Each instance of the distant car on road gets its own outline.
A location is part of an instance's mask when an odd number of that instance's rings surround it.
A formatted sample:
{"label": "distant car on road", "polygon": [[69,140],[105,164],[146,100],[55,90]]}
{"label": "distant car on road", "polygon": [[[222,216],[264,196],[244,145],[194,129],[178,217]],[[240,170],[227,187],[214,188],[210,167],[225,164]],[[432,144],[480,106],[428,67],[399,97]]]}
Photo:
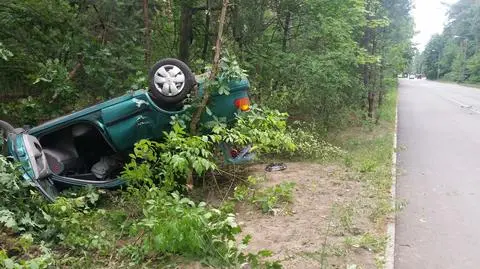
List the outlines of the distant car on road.
{"label": "distant car on road", "polygon": [[409,77],[409,79],[415,79],[415,75],[414,74],[410,74]]}

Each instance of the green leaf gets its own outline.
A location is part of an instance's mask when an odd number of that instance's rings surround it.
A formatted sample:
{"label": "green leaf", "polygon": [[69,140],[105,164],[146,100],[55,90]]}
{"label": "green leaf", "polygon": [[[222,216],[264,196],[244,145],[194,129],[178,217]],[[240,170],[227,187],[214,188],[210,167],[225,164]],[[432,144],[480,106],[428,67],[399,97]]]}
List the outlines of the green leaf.
{"label": "green leaf", "polygon": [[6,269],[10,269],[14,268],[15,264],[13,260],[9,258],[5,259],[4,258],[3,262]]}
{"label": "green leaf", "polygon": [[213,114],[211,110],[210,110],[208,106],[206,108],[205,106],[206,113],[210,116],[214,115]]}

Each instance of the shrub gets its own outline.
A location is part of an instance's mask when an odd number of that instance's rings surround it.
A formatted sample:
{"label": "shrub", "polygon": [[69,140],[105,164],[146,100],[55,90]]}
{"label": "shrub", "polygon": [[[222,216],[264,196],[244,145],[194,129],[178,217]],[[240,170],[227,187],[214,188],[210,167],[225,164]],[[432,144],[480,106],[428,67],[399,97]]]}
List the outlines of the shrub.
{"label": "shrub", "polygon": [[333,159],[345,155],[345,151],[340,148],[329,143],[322,139],[316,129],[317,126],[314,124],[309,126],[304,123],[297,122],[294,127],[289,128],[289,134],[297,148],[296,151],[291,152],[290,156],[294,157],[298,157],[324,161]]}
{"label": "shrub", "polygon": [[238,201],[247,201],[258,206],[264,213],[268,213],[275,212],[273,211],[281,206],[279,205],[290,203],[293,198],[293,190],[295,186],[295,182],[283,182],[274,186],[268,187],[263,189],[258,186],[259,180],[253,177],[248,177],[247,184],[243,184],[236,187],[233,198]]}
{"label": "shrub", "polygon": [[44,202],[42,197],[35,190],[31,182],[22,179],[18,171],[18,165],[10,162],[6,157],[0,155],[0,222],[4,227],[9,228],[16,232],[30,230],[42,226],[38,221],[42,219],[41,210],[38,209]]}

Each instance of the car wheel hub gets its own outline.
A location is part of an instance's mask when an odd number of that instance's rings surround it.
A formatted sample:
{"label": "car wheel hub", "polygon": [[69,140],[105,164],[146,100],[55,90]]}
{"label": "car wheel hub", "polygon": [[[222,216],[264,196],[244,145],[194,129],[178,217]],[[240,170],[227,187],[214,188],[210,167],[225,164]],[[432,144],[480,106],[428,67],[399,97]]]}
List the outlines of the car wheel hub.
{"label": "car wheel hub", "polygon": [[175,96],[181,93],[185,86],[185,76],[181,69],[176,66],[172,65],[163,65],[155,71],[154,80],[154,84],[157,91],[159,91],[162,95],[169,96]]}

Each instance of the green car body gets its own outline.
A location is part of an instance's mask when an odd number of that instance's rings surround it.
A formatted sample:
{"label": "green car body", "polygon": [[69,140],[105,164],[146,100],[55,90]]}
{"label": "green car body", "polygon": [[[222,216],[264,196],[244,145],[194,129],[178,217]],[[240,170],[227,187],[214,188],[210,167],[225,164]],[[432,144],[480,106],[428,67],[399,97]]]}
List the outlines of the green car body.
{"label": "green car body", "polygon": [[[176,110],[167,110],[160,107],[154,98],[147,90],[139,90],[84,109],[47,122],[28,130],[16,129],[14,133],[9,134],[7,142],[8,152],[16,160],[21,163],[25,179],[33,181],[48,199],[55,199],[58,186],[83,185],[91,185],[104,188],[117,187],[125,182],[118,176],[114,178],[94,178],[90,173],[80,173],[76,174],[70,170],[82,171],[90,168],[79,168],[75,166],[80,162],[86,167],[90,166],[94,167],[100,155],[111,156],[127,155],[132,150],[135,143],[142,139],[160,140],[164,132],[170,130],[171,116],[194,112],[191,108]],[[245,79],[229,83],[230,93],[226,95],[215,94],[211,96],[209,107],[211,114],[204,113],[201,118],[201,122],[206,122],[212,120],[212,115],[230,122],[234,121],[237,113],[242,112],[236,105],[236,101],[242,99],[248,99],[249,81]],[[236,158],[228,155],[228,148],[224,147],[228,162],[237,163],[245,162],[252,159],[246,155]],[[203,84],[199,82],[197,98],[203,95]]]}

